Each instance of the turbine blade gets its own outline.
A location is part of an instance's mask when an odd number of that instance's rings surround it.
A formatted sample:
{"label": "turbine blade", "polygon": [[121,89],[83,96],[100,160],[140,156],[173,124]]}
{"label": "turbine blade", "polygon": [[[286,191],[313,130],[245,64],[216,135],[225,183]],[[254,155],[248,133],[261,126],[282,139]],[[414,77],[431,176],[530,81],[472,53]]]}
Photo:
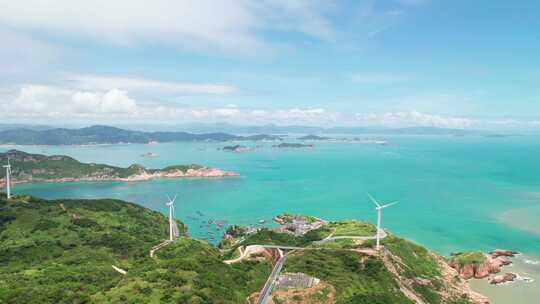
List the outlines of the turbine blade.
{"label": "turbine blade", "polygon": [[381,208],[385,208],[389,207],[398,203],[398,201],[394,202],[381,206]]}
{"label": "turbine blade", "polygon": [[381,205],[372,197],[370,193],[366,193],[372,202],[379,208],[381,208]]}
{"label": "turbine blade", "polygon": [[173,197],[172,203],[174,203],[177,198],[178,194],[175,194],[174,199]]}

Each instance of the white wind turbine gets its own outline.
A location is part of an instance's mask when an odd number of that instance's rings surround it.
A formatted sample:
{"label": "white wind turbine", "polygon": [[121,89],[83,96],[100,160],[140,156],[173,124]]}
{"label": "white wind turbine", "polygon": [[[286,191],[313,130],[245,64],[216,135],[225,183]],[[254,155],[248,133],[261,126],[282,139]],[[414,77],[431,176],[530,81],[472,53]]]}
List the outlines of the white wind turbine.
{"label": "white wind turbine", "polygon": [[169,236],[169,240],[172,241],[174,237],[178,237],[179,233],[178,228],[174,219],[174,203],[178,195],[174,195],[176,196],[171,200],[171,199],[168,195],[167,197],[169,201],[166,205],[169,206],[169,232],[170,232]]}
{"label": "white wind turbine", "polygon": [[8,161],[7,165],[2,166],[5,168],[6,168],[6,183],[7,195],[7,199],[10,199],[11,197],[11,179],[10,181],[11,175],[11,167],[9,159],[9,156],[7,161]]}
{"label": "white wind turbine", "polygon": [[389,207],[398,203],[397,201],[395,202],[382,205],[377,202],[368,192],[367,194],[368,196],[371,200],[376,206],[377,214],[378,216],[377,221],[377,225],[376,246],[376,250],[379,251],[380,247],[380,238],[382,233],[381,226],[382,209]]}

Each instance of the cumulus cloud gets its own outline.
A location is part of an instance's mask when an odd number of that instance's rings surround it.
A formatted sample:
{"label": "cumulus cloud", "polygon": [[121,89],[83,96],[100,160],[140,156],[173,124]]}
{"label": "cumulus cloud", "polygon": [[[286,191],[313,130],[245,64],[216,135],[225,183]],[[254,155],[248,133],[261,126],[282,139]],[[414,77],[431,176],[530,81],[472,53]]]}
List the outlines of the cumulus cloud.
{"label": "cumulus cloud", "polygon": [[148,101],[139,101],[126,90],[115,88],[104,90],[85,90],[44,85],[28,84],[12,92],[0,92],[0,119],[7,120],[38,122],[46,122],[51,118],[74,122],[131,122],[135,120],[139,122],[183,123],[196,122],[210,123],[221,122],[256,125],[267,124],[292,125],[304,125],[328,127],[338,126],[361,127],[388,127],[392,128],[421,126],[426,127],[453,128],[463,129],[472,128],[540,128],[540,121],[533,119],[526,121],[509,118],[505,119],[485,120],[454,116],[432,114],[416,111],[402,111],[371,113],[356,113],[332,111],[324,108],[248,108],[231,105],[220,107],[194,107]]}
{"label": "cumulus cloud", "polygon": [[23,118],[34,117],[38,118],[57,117],[84,117],[93,116],[97,117],[102,116],[110,117],[110,115],[128,115],[135,114],[138,109],[136,101],[129,97],[127,92],[122,90],[114,89],[102,92],[79,91],[51,86],[30,84],[22,86],[19,91],[11,95],[3,96],[0,106],[4,117],[11,118]]}

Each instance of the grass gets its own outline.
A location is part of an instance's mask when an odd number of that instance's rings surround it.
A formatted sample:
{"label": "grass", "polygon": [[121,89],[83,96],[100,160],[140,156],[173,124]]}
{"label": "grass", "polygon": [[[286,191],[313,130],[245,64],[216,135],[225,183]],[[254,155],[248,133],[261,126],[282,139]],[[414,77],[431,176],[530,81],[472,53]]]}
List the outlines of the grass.
{"label": "grass", "polygon": [[301,272],[316,277],[334,286],[336,290],[336,303],[352,303],[359,304],[368,303],[409,304],[413,303],[404,295],[400,291],[397,283],[391,273],[387,271],[382,262],[376,258],[359,253],[345,250],[334,251],[320,250],[311,250],[292,254],[288,257],[283,272]]}
{"label": "grass", "polygon": [[456,262],[462,267],[466,265],[471,265],[469,264],[478,265],[483,263],[487,260],[486,259],[485,255],[481,252],[477,251],[469,251],[471,252],[466,252],[458,254],[451,259],[452,261]]}
{"label": "grass", "polygon": [[[8,201],[0,193],[0,207],[2,218],[0,225],[0,303],[161,303],[165,302],[192,303],[211,303],[213,299],[220,299],[219,303],[243,303],[249,294],[260,289],[271,270],[270,264],[249,262],[231,266],[223,263],[218,249],[206,243],[183,237],[178,241],[160,250],[156,259],[149,258],[149,249],[167,237],[168,220],[162,214],[130,203],[116,200],[54,200],[50,201],[20,196]],[[112,269],[112,264],[128,271],[124,277]],[[184,231],[183,224],[178,222],[180,230]]]}
{"label": "grass", "polygon": [[[71,200],[48,201],[27,197],[16,197],[8,202],[1,196],[0,205],[3,216],[9,218],[8,222],[4,221],[0,234],[0,302],[9,303],[79,303],[88,302],[91,295],[101,290],[107,289],[117,284],[122,277],[112,269],[111,264],[128,270],[137,260],[148,254],[148,249],[161,239],[166,236],[167,221],[161,214],[132,204],[114,200],[75,201]],[[61,209],[61,203],[66,210]]]}
{"label": "grass", "polygon": [[[17,196],[8,202],[0,192],[0,303],[217,303],[222,304],[245,303],[247,296],[261,289],[273,267],[267,262],[248,261],[232,265],[222,263],[226,257],[217,248],[206,243],[183,236],[158,251],[155,258],[149,258],[149,249],[167,237],[168,220],[161,214],[134,204],[116,200],[43,200],[27,196]],[[287,259],[283,272],[301,272],[317,277],[336,288],[336,303],[412,304],[400,291],[396,277],[388,271],[379,258],[346,249],[359,247],[350,240],[340,240],[323,244],[326,248],[293,252]],[[431,285],[413,285],[415,292],[430,304],[443,303],[439,293],[445,286],[441,280],[438,262],[425,248],[389,234],[382,244],[394,255],[399,257],[402,274],[408,279],[421,278],[430,279]],[[342,233],[367,233],[370,224],[361,223],[355,224],[348,221],[342,224],[331,223],[301,237],[264,229],[247,237],[241,245],[270,244],[302,247],[313,246],[313,240],[317,240],[340,227]],[[478,263],[478,254],[466,253],[457,257],[464,263]],[[112,269],[112,264],[128,271],[124,277]],[[467,304],[467,300],[455,299],[447,304]],[[236,244],[228,255],[238,256]],[[359,246],[372,246],[372,240]],[[179,222],[179,228],[185,233],[185,227]]]}
{"label": "grass", "polygon": [[335,231],[334,236],[372,236],[376,235],[376,227],[370,223],[359,221],[348,220],[346,221],[332,222],[328,224],[328,228],[329,228]]}
{"label": "grass", "polygon": [[221,259],[219,251],[205,243],[187,238],[181,238],[158,252],[156,260],[148,260],[133,267],[125,278],[113,289],[99,294],[94,297],[94,301],[100,303],[123,303],[127,297],[131,303],[243,303],[250,294],[262,287],[271,270],[271,265],[267,263],[247,262],[231,265],[224,264]]}
{"label": "grass", "polygon": [[437,281],[441,278],[441,274],[438,262],[433,256],[429,254],[428,250],[421,246],[409,241],[397,237],[393,235],[389,235],[384,239],[382,240],[382,244],[394,255],[400,258],[404,265],[404,275],[409,278],[423,278]]}

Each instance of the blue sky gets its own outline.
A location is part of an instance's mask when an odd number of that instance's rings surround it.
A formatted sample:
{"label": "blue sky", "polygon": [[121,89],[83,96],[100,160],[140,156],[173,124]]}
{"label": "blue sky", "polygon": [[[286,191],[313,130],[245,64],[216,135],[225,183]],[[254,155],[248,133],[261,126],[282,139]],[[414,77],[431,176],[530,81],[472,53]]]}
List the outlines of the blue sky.
{"label": "blue sky", "polygon": [[2,1],[0,13],[0,107],[2,120],[8,122],[45,122],[54,121],[88,123],[149,122],[153,123],[226,122],[241,124],[295,124],[329,126],[427,126],[469,128],[539,128],[540,123],[540,4],[536,1],[440,1],[430,0],[340,1],[269,0],[253,1],[155,1],[127,0],[86,2],[58,0],[53,5],[45,1],[26,0],[22,1]]}

